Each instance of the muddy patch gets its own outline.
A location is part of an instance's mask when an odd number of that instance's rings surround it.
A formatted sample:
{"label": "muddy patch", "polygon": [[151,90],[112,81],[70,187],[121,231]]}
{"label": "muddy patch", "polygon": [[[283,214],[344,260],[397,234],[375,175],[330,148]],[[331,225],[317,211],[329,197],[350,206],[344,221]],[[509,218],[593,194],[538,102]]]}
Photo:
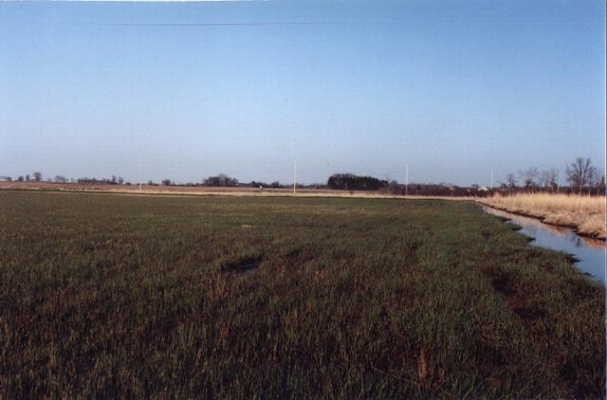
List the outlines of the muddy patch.
{"label": "muddy patch", "polygon": [[258,256],[253,257],[243,257],[235,260],[229,261],[222,263],[220,268],[222,272],[248,272],[254,270],[258,268],[262,261],[262,257]]}

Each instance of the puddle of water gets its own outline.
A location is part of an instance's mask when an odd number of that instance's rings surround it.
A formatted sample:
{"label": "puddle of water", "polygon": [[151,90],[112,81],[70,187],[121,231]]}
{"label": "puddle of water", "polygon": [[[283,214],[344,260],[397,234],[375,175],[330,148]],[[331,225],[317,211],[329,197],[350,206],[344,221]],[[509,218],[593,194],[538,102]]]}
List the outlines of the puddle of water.
{"label": "puddle of water", "polygon": [[604,282],[607,280],[605,268],[606,256],[606,245],[604,241],[582,237],[578,235],[570,229],[546,224],[537,219],[521,216],[498,210],[486,206],[482,206],[483,210],[494,215],[511,219],[508,223],[513,223],[522,227],[519,232],[536,239],[530,243],[531,245],[543,247],[561,251],[572,255],[576,260],[575,265],[582,271],[591,275],[597,279]]}

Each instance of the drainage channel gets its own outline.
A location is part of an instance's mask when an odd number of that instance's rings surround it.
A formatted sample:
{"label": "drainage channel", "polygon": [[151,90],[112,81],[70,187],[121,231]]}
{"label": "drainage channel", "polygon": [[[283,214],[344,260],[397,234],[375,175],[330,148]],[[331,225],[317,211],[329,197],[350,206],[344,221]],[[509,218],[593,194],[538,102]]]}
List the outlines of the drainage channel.
{"label": "drainage channel", "polygon": [[507,223],[512,223],[522,227],[520,232],[535,239],[529,244],[537,246],[548,248],[561,251],[570,254],[577,260],[575,264],[577,268],[599,280],[605,282],[606,278],[605,264],[606,262],[606,242],[601,240],[582,237],[578,235],[571,229],[545,224],[537,219],[518,215],[499,210],[483,205],[482,208],[485,212],[498,216],[510,219]]}

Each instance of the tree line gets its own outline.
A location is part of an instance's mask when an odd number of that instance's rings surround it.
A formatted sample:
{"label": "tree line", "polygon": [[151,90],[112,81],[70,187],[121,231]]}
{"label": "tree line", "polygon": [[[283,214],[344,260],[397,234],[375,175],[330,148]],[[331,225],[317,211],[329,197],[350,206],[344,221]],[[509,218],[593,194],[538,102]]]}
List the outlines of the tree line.
{"label": "tree line", "polygon": [[372,191],[377,190],[388,185],[388,181],[369,176],[359,176],[349,173],[338,173],[330,176],[327,183],[327,186],[332,189],[340,190],[370,190]]}
{"label": "tree line", "polygon": [[605,194],[605,174],[600,172],[592,163],[592,161],[588,158],[579,157],[565,167],[565,179],[568,185],[560,185],[560,171],[556,168],[541,170],[537,167],[533,167],[513,173],[507,174],[505,182],[501,183],[499,189],[501,193],[505,191],[509,193],[522,192],[539,192],[591,194]]}
{"label": "tree line", "polygon": [[[37,171],[30,174],[22,175],[15,178],[15,181],[22,182],[32,182],[30,181],[38,182],[42,181],[42,173]],[[13,180],[12,177],[4,177],[6,180],[11,181]]]}
{"label": "tree line", "polygon": [[[565,167],[565,179],[568,185],[560,185],[560,170],[556,168],[542,169],[532,167],[513,173],[509,173],[497,187],[491,188],[475,185],[468,187],[446,184],[428,184],[412,183],[405,185],[394,180],[390,181],[370,176],[361,176],[350,173],[335,173],[329,177],[326,184],[313,184],[309,185],[297,184],[298,188],[306,188],[342,190],[380,191],[384,193],[397,194],[447,196],[478,196],[489,195],[496,192],[503,194],[510,194],[526,192],[574,193],[596,195],[605,194],[605,174],[600,172],[592,163],[589,158],[579,157]],[[291,187],[291,184],[284,185],[277,181],[269,183],[254,180],[248,183],[242,183],[236,178],[222,173],[202,179],[199,183],[187,183],[183,186],[239,187],[270,188],[280,188]],[[113,175],[108,178],[83,177],[76,179],[69,179],[57,174],[54,178],[46,181],[60,183],[131,185],[120,176]],[[42,172],[36,171],[31,174],[20,176],[14,181],[23,182],[39,182],[43,180]],[[159,183],[166,186],[177,185],[173,180],[164,179]],[[0,179],[12,181],[12,177],[0,177]],[[148,181],[146,185],[159,185],[152,181]]]}

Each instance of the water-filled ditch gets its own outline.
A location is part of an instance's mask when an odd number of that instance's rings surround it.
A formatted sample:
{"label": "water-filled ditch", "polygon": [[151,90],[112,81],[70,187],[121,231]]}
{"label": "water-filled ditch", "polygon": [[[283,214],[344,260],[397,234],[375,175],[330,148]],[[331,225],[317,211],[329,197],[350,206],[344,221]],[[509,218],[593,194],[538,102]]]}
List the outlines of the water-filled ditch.
{"label": "water-filled ditch", "polygon": [[576,260],[575,265],[583,272],[591,275],[598,280],[605,282],[606,280],[605,264],[606,260],[606,245],[605,241],[578,236],[572,229],[545,224],[537,219],[518,215],[499,210],[486,206],[482,206],[483,210],[491,214],[509,219],[508,223],[512,223],[521,226],[520,232],[534,239],[530,244],[536,246],[548,248],[565,252],[572,255]]}

